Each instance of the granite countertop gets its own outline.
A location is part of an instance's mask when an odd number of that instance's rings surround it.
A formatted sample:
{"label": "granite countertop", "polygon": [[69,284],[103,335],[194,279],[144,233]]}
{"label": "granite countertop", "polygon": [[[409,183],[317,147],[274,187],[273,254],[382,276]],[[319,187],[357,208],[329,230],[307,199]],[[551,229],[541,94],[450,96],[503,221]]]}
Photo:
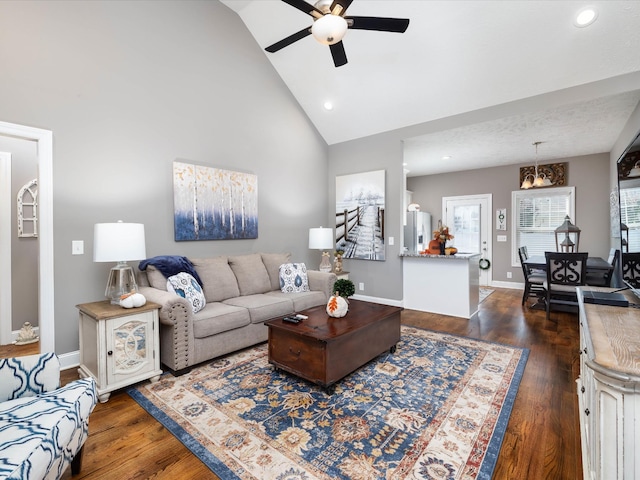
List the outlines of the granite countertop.
{"label": "granite countertop", "polygon": [[402,253],[399,255],[400,257],[419,258],[440,258],[454,260],[465,260],[481,255],[478,253],[463,253],[459,252],[453,255],[446,255],[424,254],[406,253]]}

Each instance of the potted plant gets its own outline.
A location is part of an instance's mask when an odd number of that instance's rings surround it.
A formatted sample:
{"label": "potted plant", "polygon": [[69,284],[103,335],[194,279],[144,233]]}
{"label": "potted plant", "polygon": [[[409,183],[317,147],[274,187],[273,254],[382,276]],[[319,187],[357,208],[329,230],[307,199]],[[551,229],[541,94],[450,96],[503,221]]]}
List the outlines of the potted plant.
{"label": "potted plant", "polygon": [[347,279],[338,279],[334,284],[332,292],[344,298],[347,298],[351,296],[355,293],[355,287],[353,282]]}

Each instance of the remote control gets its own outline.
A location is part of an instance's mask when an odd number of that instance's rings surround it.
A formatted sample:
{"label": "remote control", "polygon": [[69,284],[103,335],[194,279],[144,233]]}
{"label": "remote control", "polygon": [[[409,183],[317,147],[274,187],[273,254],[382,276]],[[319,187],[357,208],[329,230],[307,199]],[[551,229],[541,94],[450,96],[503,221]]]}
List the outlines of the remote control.
{"label": "remote control", "polygon": [[301,320],[302,320],[308,319],[308,316],[301,314],[297,314],[296,313],[295,318],[297,318]]}
{"label": "remote control", "polygon": [[295,317],[291,317],[287,316],[283,318],[284,323],[285,322],[297,324],[300,323],[301,320]]}

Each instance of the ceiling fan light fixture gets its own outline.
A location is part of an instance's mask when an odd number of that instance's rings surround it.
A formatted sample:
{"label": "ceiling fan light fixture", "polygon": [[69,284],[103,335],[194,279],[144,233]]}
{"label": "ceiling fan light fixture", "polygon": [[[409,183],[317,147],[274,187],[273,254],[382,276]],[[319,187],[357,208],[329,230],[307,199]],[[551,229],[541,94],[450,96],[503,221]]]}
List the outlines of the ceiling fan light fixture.
{"label": "ceiling fan light fixture", "polygon": [[347,21],[339,15],[327,14],[320,18],[315,20],[311,28],[311,33],[317,41],[325,45],[333,45],[341,41],[347,32],[348,26]]}

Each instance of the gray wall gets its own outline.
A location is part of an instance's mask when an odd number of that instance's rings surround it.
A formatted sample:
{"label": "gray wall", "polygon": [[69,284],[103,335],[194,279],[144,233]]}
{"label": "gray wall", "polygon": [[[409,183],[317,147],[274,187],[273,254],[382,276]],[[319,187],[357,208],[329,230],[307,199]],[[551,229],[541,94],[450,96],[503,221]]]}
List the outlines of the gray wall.
{"label": "gray wall", "polygon": [[[120,220],[145,223],[148,256],[167,254],[201,256],[262,251],[291,251],[296,260],[314,264],[320,259],[307,248],[308,228],[323,223],[327,201],[327,147],[235,13],[218,2],[185,1],[87,2],[0,2],[0,32],[4,75],[0,91],[1,121],[53,130],[54,149],[53,170],[56,353],[78,350],[77,304],[102,299],[110,265],[92,263],[93,224]],[[257,174],[259,185],[259,238],[255,240],[177,242],[173,240],[172,161],[178,160]],[[71,240],[85,240],[85,255],[71,256]]]}
{"label": "gray wall", "polygon": [[30,237],[24,237],[18,238],[17,217],[17,194],[25,184],[37,177],[37,155],[35,142],[14,138],[0,136],[0,151],[12,153],[11,178],[11,226],[11,257],[12,309],[11,326],[12,330],[19,330],[26,321],[30,322],[34,326],[38,326],[38,238]]}
{"label": "gray wall", "polygon": [[[633,73],[533,97],[399,129],[329,147],[329,193],[326,222],[334,222],[335,194],[335,176],[344,174],[383,169],[387,172],[386,212],[387,240],[390,235],[396,239],[396,246],[386,246],[386,262],[346,260],[344,266],[354,283],[365,282],[365,291],[355,293],[385,299],[402,300],[402,260],[398,257],[399,251],[404,188],[402,178],[403,140],[417,136],[450,129],[514,115],[523,114],[637,89],[640,79],[640,72]],[[599,156],[587,159],[605,179],[600,183],[590,170],[576,169],[569,183],[577,186],[577,218],[581,228],[583,223],[588,226],[590,239],[584,246],[591,248],[594,255],[607,255],[609,247],[609,220],[608,199],[610,182],[608,172],[609,167],[600,165]],[[493,209],[505,206],[510,210],[510,191],[517,188],[518,165],[500,171],[499,175],[509,187],[505,188],[501,185],[494,192],[490,189],[479,192],[469,179],[464,182],[469,188],[464,191],[456,190],[457,194],[494,193]],[[494,241],[494,257],[492,263],[499,274],[494,274],[496,280],[504,279],[508,268],[512,270],[513,277],[510,281],[521,281],[521,271],[509,266],[508,245],[496,246]],[[593,190],[594,210],[581,210],[581,195],[591,195]],[[370,111],[361,112],[363,117],[380,114],[375,108],[375,98]],[[604,226],[602,231],[593,232],[596,223]],[[467,172],[468,179],[474,177],[475,173]],[[605,241],[601,240],[604,231]]]}
{"label": "gray wall", "polygon": [[[524,282],[521,267],[511,266],[512,228],[513,212],[511,206],[511,192],[519,189],[519,168],[530,164],[490,168],[427,176],[411,177],[407,179],[407,189],[413,191],[413,201],[421,205],[421,210],[432,213],[435,223],[442,215],[442,196],[450,196],[492,193],[493,212],[499,208],[507,208],[507,231],[496,231],[494,223],[491,264],[493,281],[516,282]],[[567,186],[576,186],[576,218],[571,220],[581,228],[580,250],[588,253],[592,256],[608,257],[609,247],[609,154],[599,154],[558,160],[567,163]],[[497,242],[496,235],[507,235],[507,242]],[[507,272],[512,272],[512,279],[507,279]]]}
{"label": "gray wall", "polygon": [[[386,189],[385,198],[385,228],[386,232],[385,245],[385,261],[376,261],[349,259],[343,260],[343,269],[350,272],[349,279],[353,281],[356,287],[356,294],[393,300],[402,300],[402,266],[400,256],[400,240],[402,202],[404,194],[404,185],[402,165],[402,143],[383,134],[340,144],[330,147],[330,165],[328,179],[329,196],[327,206],[328,215],[326,225],[335,226],[335,208],[336,204],[335,176],[381,170],[385,170]],[[387,240],[394,236],[395,243],[392,247]],[[364,290],[358,290],[359,283],[364,283]]]}

